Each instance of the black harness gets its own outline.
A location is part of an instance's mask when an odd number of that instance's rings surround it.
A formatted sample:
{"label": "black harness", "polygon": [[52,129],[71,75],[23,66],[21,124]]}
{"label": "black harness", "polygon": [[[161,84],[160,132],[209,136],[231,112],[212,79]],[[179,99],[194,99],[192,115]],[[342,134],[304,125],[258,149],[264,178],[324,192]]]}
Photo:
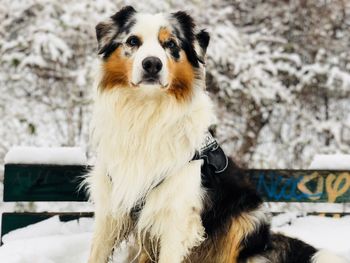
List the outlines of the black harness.
{"label": "black harness", "polygon": [[[228,158],[216,140],[209,131],[207,133],[204,142],[203,142],[199,151],[197,151],[191,161],[203,159],[203,164],[201,168],[201,176],[203,182],[207,181],[210,176],[210,172],[214,171],[216,175],[225,171],[228,165]],[[145,204],[145,198],[141,198],[131,210],[130,213],[131,218],[136,220],[137,219]],[[151,190],[153,190],[163,183],[165,178],[157,183]]]}
{"label": "black harness", "polygon": [[201,169],[202,178],[205,179],[205,178],[207,174],[207,168],[211,167],[216,174],[223,173],[221,172],[225,171],[228,165],[228,159],[226,155],[216,140],[212,135],[212,134],[208,132],[202,145],[199,151],[198,150],[192,160],[197,160],[202,159],[204,162]]}

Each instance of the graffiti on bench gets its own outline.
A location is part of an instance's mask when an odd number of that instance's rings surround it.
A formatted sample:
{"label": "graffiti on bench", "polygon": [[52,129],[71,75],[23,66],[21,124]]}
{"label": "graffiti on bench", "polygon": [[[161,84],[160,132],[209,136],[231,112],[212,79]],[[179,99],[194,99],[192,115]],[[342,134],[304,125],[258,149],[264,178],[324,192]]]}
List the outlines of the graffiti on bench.
{"label": "graffiti on bench", "polygon": [[278,201],[284,201],[288,202],[292,201],[299,202],[334,202],[349,201],[350,197],[350,172],[314,171],[302,171],[299,175],[287,176],[288,171],[281,171],[275,170],[265,171],[256,171],[254,175],[256,185],[258,190],[267,200]]}

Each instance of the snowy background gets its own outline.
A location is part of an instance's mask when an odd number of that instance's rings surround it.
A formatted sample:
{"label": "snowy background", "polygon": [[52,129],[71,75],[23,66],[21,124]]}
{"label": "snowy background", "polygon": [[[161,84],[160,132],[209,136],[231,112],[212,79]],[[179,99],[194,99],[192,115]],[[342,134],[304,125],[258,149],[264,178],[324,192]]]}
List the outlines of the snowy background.
{"label": "snowy background", "polygon": [[46,146],[83,146],[91,157],[87,142],[88,138],[92,85],[97,57],[94,27],[98,22],[108,17],[125,4],[132,4],[137,10],[151,12],[185,10],[192,14],[200,28],[207,28],[211,35],[211,41],[208,51],[208,88],[217,104],[218,120],[217,134],[227,153],[231,154],[241,166],[259,168],[307,168],[315,153],[350,153],[350,72],[350,0],[270,0],[230,1],[226,0],[206,1],[193,0],[184,2],[171,0],[164,1],[152,0],[148,1],[88,0],[80,1],[58,0],[0,0],[0,165],[5,154],[12,145]]}
{"label": "snowy background", "polygon": [[[124,5],[131,4],[138,10],[152,12],[186,10],[192,14],[200,28],[207,28],[211,35],[211,41],[208,50],[208,89],[217,106],[217,137],[227,152],[243,167],[258,168],[308,168],[315,154],[350,154],[350,0],[227,0],[205,1],[196,0],[182,1],[168,0],[164,1],[152,0],[147,1],[89,0],[80,1],[60,0],[0,0],[0,195],[3,187],[1,183],[5,153],[14,145],[38,146],[80,146],[90,159],[93,155],[88,144],[89,122],[91,111],[91,92],[97,58],[94,26]],[[0,249],[0,262],[13,263],[37,262],[42,263],[56,263],[85,262],[91,234],[91,220],[87,219],[80,222],[60,223],[55,218],[35,226],[9,234],[4,248]],[[350,234],[350,218],[334,219],[310,217],[297,218],[292,212],[273,220],[274,228],[299,237],[317,246],[331,249],[346,255],[350,258]],[[0,202],[0,211],[91,211],[89,204],[68,203],[62,204],[31,203],[5,204]],[[326,210],[344,211],[344,205],[329,205]],[[294,205],[295,210],[306,209],[304,205]],[[323,204],[318,210],[326,209]],[[308,210],[315,210],[315,205]]]}

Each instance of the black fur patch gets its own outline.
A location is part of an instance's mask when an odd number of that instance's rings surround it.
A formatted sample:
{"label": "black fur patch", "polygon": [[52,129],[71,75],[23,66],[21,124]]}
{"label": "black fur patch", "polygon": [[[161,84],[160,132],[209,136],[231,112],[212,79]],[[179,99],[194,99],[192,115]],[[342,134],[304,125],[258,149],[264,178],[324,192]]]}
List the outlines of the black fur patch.
{"label": "black fur patch", "polygon": [[203,53],[206,53],[207,48],[209,44],[210,37],[208,33],[208,32],[204,31],[206,30],[201,30],[196,36],[198,42],[203,51]]}
{"label": "black fur patch", "polygon": [[242,241],[242,246],[243,248],[239,255],[239,259],[243,262],[245,262],[244,260],[252,256],[255,256],[262,253],[267,250],[270,249],[271,244],[270,237],[271,236],[270,231],[270,225],[265,223],[262,223],[255,231],[251,233],[243,240]]}
{"label": "black fur patch", "polygon": [[185,12],[181,11],[177,12],[172,14],[172,15],[178,22],[180,26],[180,28],[175,28],[175,33],[177,37],[180,41],[181,48],[184,50],[190,63],[195,67],[199,67],[197,54],[196,53],[194,47],[194,39],[195,41],[194,29],[195,25],[193,20],[192,17]]}
{"label": "black fur patch", "polygon": [[99,52],[99,54],[103,54],[103,58],[105,59],[109,57],[120,45],[121,44],[114,41],[113,40],[110,44],[106,45],[102,48],[101,49]]}
{"label": "black fur patch", "polygon": [[185,37],[189,42],[193,43],[194,39],[194,35],[193,31],[195,26],[193,18],[185,12],[183,11],[179,11],[177,12],[172,14],[174,18],[176,18],[179,23],[181,27],[181,29]]}
{"label": "black fur patch", "polygon": [[209,42],[210,38],[209,34],[204,30],[201,30],[196,36],[198,42],[201,50],[200,50],[198,55],[198,59],[200,63],[205,64],[205,59],[204,59]]}
{"label": "black fur patch", "polygon": [[315,248],[297,239],[292,238],[284,236],[280,234],[273,234],[270,239],[271,241],[269,247],[265,252],[260,255],[268,259],[272,262],[295,263],[310,263],[313,256],[317,251]]}
{"label": "black fur patch", "polygon": [[[110,17],[114,23],[99,23],[96,27],[96,37],[98,41],[99,45],[99,54],[103,54],[104,59],[108,58],[110,55],[120,44],[115,42],[115,39],[117,35],[123,32],[128,32],[133,25],[134,25],[135,21],[131,19],[136,12],[134,8],[130,6],[126,6],[112,16]],[[115,35],[111,39],[111,41],[103,46],[100,45],[103,37],[108,33],[113,32],[113,30],[116,31]]]}
{"label": "black fur patch", "polygon": [[180,57],[180,48],[178,47],[176,47],[170,50],[171,57],[172,56],[175,60],[176,62]]}
{"label": "black fur patch", "polygon": [[136,12],[136,10],[131,6],[126,6],[124,7],[112,16],[111,17],[111,18],[115,23],[118,27],[119,29],[118,33],[126,29],[123,28],[129,20]]}
{"label": "black fur patch", "polygon": [[208,236],[224,234],[230,225],[232,218],[238,216],[243,212],[248,212],[258,208],[262,202],[261,198],[245,179],[245,175],[240,170],[233,162],[230,158],[228,161],[228,166],[222,173],[215,173],[215,167],[207,164],[205,158],[202,168],[202,186],[206,189],[207,195],[205,202],[205,207],[202,214],[202,221]]}

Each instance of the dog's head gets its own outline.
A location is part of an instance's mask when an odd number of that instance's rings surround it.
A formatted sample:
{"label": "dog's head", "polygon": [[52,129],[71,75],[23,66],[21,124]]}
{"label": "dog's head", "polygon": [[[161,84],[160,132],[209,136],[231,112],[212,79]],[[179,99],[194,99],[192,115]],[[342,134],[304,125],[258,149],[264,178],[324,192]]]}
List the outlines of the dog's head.
{"label": "dog's head", "polygon": [[173,94],[178,99],[187,99],[192,92],[194,81],[204,77],[203,71],[204,59],[209,40],[209,34],[203,30],[196,33],[193,19],[185,12],[178,12],[170,14],[152,14],[137,13],[133,7],[129,6],[123,8],[115,14],[107,21],[99,23],[96,27],[96,34],[98,42],[99,53],[103,60],[102,75],[100,89],[129,88],[157,88]]}

